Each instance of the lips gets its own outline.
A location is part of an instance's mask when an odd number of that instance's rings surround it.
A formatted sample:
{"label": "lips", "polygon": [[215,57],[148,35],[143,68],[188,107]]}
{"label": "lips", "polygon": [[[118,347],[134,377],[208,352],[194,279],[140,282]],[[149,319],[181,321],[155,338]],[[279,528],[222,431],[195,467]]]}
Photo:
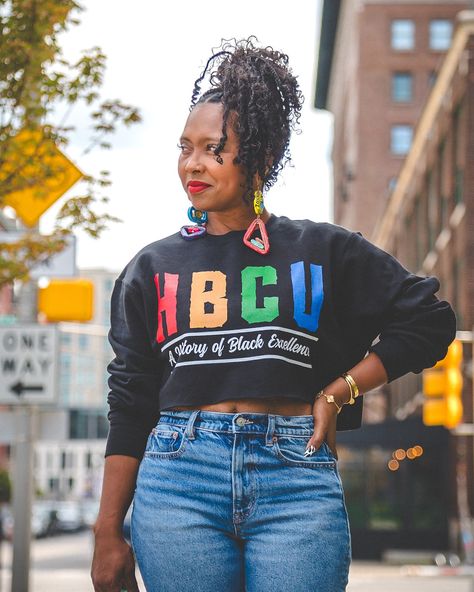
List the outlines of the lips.
{"label": "lips", "polygon": [[190,181],[187,186],[189,191],[194,194],[202,191],[210,187],[210,185],[206,183],[198,181]]}

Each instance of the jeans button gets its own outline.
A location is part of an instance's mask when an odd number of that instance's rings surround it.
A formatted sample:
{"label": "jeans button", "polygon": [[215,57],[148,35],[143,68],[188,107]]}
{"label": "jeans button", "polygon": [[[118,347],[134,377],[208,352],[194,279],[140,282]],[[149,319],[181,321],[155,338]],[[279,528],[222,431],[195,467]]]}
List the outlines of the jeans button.
{"label": "jeans button", "polygon": [[245,425],[245,419],[242,417],[238,417],[236,421],[237,425],[241,426]]}

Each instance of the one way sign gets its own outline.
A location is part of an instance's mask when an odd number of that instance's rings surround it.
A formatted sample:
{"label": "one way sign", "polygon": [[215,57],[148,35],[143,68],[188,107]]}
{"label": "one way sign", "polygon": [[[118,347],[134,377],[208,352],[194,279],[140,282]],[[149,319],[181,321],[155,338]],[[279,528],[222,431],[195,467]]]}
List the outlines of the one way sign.
{"label": "one way sign", "polygon": [[34,404],[51,403],[56,400],[57,385],[58,331],[56,325],[28,324],[20,324],[11,326],[0,327],[0,404]]}

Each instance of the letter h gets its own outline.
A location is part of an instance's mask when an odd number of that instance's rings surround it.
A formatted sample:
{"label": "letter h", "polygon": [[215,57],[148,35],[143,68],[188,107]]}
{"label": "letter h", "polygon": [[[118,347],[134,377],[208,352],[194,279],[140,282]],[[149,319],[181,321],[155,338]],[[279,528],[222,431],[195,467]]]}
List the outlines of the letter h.
{"label": "letter h", "polygon": [[[161,294],[160,289],[159,273],[156,273],[154,279],[157,293],[158,307],[158,324],[157,328],[156,341],[160,343],[165,340],[168,336],[177,332],[177,321],[176,317],[177,305],[177,290],[179,278],[179,274],[174,274],[164,273],[164,278],[163,295]],[[166,336],[165,334],[164,325],[166,325]]]}

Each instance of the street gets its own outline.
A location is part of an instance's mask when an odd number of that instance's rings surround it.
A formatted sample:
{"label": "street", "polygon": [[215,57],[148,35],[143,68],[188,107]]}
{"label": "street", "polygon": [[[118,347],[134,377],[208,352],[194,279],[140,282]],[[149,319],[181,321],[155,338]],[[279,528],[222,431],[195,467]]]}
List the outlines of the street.
{"label": "street", "polygon": [[[76,534],[64,535],[32,541],[32,569],[30,581],[30,592],[85,592],[93,590],[89,575],[90,564],[92,553],[92,534],[88,531]],[[354,561],[351,567],[349,585],[346,592],[420,592],[474,592],[474,580],[459,576],[427,576],[410,574],[410,569],[404,566],[389,566],[374,562]],[[1,556],[2,566],[0,592],[10,592],[10,575],[11,547],[9,543],[3,543]],[[140,591],[145,592],[143,584],[139,577]]]}

